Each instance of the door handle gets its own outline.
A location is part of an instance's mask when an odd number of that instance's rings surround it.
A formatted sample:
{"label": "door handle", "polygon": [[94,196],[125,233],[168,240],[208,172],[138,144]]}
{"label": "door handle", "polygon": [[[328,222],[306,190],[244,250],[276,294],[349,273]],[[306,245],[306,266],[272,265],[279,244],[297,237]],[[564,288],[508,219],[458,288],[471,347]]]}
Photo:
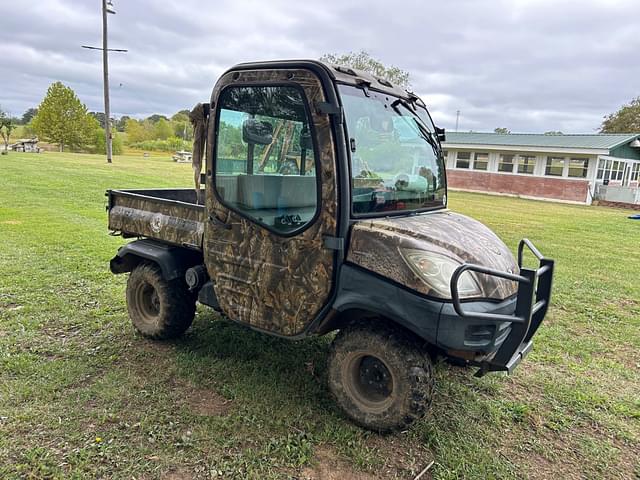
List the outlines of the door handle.
{"label": "door handle", "polygon": [[209,216],[209,221],[210,221],[216,225],[229,231],[232,227],[232,225],[221,220],[214,214],[210,215]]}

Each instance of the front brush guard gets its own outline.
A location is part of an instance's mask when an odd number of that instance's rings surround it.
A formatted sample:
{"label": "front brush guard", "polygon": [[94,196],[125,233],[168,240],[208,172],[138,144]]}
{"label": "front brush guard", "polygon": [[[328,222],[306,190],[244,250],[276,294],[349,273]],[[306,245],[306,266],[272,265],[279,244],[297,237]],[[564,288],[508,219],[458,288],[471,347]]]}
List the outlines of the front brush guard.
{"label": "front brush guard", "polygon": [[[527,239],[521,239],[518,248],[518,258],[519,274],[504,272],[478,265],[465,263],[456,269],[452,275],[450,285],[454,310],[460,317],[469,319],[511,323],[511,332],[491,359],[475,363],[479,368],[475,375],[479,377],[491,371],[506,371],[511,373],[515,368],[530,351],[533,345],[532,338],[545,316],[549,306],[553,279],[554,261],[544,257],[534,245]],[[513,314],[501,314],[477,312],[468,313],[463,309],[458,290],[458,283],[460,276],[466,271],[470,271],[511,280],[518,283],[518,287],[515,310]],[[535,255],[539,262],[539,267],[535,269],[523,268],[523,255],[525,246]]]}

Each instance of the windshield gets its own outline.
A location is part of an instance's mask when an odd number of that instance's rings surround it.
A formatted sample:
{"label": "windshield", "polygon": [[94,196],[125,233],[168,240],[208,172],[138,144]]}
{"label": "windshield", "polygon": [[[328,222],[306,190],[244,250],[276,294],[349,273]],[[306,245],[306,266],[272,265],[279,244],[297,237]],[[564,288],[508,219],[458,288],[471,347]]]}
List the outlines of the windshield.
{"label": "windshield", "polygon": [[383,213],[444,207],[446,203],[446,193],[444,167],[438,143],[433,132],[433,125],[426,111],[420,116],[415,114],[411,105],[396,97],[369,90],[366,95],[363,89],[340,84],[339,88],[345,112],[351,157],[352,195],[353,213],[358,214]]}

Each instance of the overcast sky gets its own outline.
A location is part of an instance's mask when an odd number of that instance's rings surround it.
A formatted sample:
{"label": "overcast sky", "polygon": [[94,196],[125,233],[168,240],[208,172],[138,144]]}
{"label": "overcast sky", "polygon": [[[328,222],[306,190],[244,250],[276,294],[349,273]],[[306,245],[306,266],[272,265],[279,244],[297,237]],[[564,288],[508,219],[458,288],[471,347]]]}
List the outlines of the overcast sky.
{"label": "overcast sky", "polygon": [[[515,132],[594,132],[604,116],[640,94],[640,24],[637,0],[520,0],[376,1],[322,0],[203,1],[193,0],[113,0],[117,14],[109,16],[110,48],[129,48],[129,52],[110,55],[112,111],[115,115],[147,116],[152,113],[172,114],[208,98],[216,79],[224,70],[238,62],[284,58],[316,58],[325,53],[339,53],[364,49],[387,64],[394,64],[410,72],[412,89],[425,99],[437,123],[453,130],[457,110],[461,110],[459,130],[490,131],[501,125]],[[81,45],[101,45],[100,0],[0,0],[0,107],[16,116],[41,101],[49,84],[58,80],[73,88],[90,110],[103,111],[101,52],[81,49]]]}

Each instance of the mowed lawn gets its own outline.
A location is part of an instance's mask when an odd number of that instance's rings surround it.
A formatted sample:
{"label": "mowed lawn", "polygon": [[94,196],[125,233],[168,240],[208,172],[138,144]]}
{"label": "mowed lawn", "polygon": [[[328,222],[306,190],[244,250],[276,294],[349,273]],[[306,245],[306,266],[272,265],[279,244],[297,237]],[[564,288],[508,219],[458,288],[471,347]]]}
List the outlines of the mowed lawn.
{"label": "mowed lawn", "polygon": [[142,338],[130,327],[125,304],[125,276],[112,276],[107,263],[124,240],[107,234],[104,190],[108,188],[191,186],[191,166],[174,164],[168,158],[116,157],[110,166],[100,156],[50,153],[0,156],[0,478],[284,478],[353,479],[413,478],[432,461],[436,462],[423,478],[451,479],[520,478],[639,478],[640,468],[640,222],[627,219],[628,211],[451,192],[450,208],[486,222],[513,250],[524,235],[557,262],[553,307],[536,337],[534,351],[512,376],[494,375],[473,379],[473,370],[437,364],[437,394],[430,414],[410,431],[382,437],[354,426],[334,406],[323,382],[330,337],[291,342],[251,332],[200,306],[193,327],[179,340],[157,344]]}

